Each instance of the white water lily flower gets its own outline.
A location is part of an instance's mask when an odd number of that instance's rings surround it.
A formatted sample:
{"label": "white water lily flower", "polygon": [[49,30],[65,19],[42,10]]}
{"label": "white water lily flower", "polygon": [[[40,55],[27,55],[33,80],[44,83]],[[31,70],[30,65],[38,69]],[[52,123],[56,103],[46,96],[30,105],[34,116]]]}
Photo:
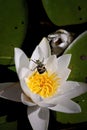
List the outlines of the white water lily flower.
{"label": "white water lily flower", "polygon": [[[21,49],[17,48],[15,48],[15,63],[18,76],[20,81],[20,85],[22,89],[22,91],[19,91],[19,83],[18,86],[14,85],[15,86],[16,86],[17,91],[15,90],[14,92],[14,86],[12,90],[11,88],[11,93],[9,93],[9,90],[5,91],[3,91],[3,86],[0,95],[3,97],[11,99],[15,101],[20,101],[21,100],[24,104],[28,106],[27,115],[28,113],[28,118],[30,122],[33,129],[34,130],[46,130],[48,129],[49,119],[49,109],[66,113],[76,113],[81,112],[81,109],[79,105],[73,101],[71,99],[80,95],[81,94],[86,92],[87,90],[87,84],[78,82],[70,81],[67,80],[71,70],[68,68],[69,62],[70,64],[71,55],[69,54],[63,55],[58,58],[54,55],[51,55],[51,50],[48,42],[46,38],[43,38],[41,42],[35,49],[29,61],[29,59]],[[16,95],[18,90],[18,96],[19,100],[17,98],[17,94],[15,99],[15,93]],[[8,84],[5,84],[4,87],[5,89]],[[21,98],[19,98],[19,97],[21,93]],[[12,85],[10,82],[10,86]],[[14,93],[14,95],[11,94]]]}

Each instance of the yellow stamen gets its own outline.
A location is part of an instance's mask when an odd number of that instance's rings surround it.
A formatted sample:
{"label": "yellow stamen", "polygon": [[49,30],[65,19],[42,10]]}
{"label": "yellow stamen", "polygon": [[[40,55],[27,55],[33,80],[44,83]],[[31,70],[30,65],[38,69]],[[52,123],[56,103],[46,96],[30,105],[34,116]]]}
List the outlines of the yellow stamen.
{"label": "yellow stamen", "polygon": [[34,93],[39,95],[44,98],[46,98],[54,95],[56,92],[60,84],[59,81],[59,79],[56,73],[43,72],[45,73],[41,74],[37,73],[39,72],[34,72],[32,75],[26,78],[26,83],[29,89]]}

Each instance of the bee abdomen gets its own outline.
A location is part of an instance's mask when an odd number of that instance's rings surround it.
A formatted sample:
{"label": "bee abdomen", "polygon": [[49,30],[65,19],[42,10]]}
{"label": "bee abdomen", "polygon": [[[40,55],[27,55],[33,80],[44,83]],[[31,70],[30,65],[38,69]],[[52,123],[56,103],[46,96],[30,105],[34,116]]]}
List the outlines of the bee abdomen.
{"label": "bee abdomen", "polygon": [[45,72],[46,70],[46,68],[44,67],[37,67],[37,71],[41,74]]}

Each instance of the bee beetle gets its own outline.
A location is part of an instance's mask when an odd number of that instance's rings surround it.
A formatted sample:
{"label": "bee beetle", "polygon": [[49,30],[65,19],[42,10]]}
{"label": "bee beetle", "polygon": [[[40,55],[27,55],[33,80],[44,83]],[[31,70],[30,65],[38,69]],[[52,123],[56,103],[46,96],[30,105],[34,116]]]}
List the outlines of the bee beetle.
{"label": "bee beetle", "polygon": [[44,64],[43,65],[43,60],[42,62],[39,60],[37,60],[35,61],[31,59],[36,65],[37,63],[37,66],[33,69],[34,71],[37,67],[37,71],[40,73],[38,74],[42,74],[47,71]]}

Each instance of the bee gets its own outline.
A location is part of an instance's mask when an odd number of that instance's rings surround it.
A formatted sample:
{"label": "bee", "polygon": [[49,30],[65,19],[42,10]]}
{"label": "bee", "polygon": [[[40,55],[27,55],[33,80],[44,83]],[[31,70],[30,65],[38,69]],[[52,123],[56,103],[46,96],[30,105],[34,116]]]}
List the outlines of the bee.
{"label": "bee", "polygon": [[33,61],[35,60],[30,59],[36,64],[38,65],[33,69],[34,71],[37,67],[37,72],[38,70],[39,74],[42,74],[47,71],[44,64],[43,63],[43,59],[42,62],[39,60]]}

